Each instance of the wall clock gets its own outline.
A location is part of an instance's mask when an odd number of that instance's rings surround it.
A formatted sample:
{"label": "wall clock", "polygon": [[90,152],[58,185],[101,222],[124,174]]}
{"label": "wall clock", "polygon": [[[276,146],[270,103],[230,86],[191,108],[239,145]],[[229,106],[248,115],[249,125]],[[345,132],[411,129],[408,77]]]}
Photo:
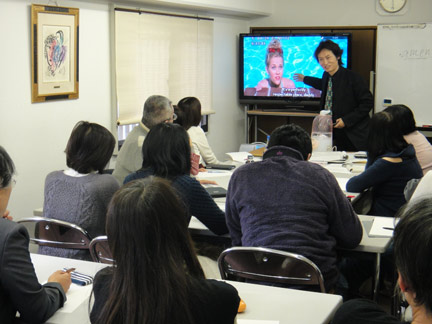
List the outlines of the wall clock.
{"label": "wall clock", "polygon": [[394,13],[398,12],[403,9],[407,2],[407,0],[378,0],[379,4],[382,9],[388,13]]}

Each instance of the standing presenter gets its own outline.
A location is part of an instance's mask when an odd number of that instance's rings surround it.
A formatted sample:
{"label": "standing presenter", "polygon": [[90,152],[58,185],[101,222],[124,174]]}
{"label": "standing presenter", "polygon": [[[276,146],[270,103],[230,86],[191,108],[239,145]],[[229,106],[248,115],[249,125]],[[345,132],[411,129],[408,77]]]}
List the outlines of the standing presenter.
{"label": "standing presenter", "polygon": [[321,109],[332,111],[333,125],[333,143],[339,151],[358,151],[366,149],[366,145],[370,118],[369,113],[373,106],[373,97],[364,79],[358,74],[343,67],[341,58],[343,51],[337,44],[330,40],[321,41],[313,54],[324,71],[322,78],[311,77],[298,73],[294,73],[294,80],[302,82],[314,88],[322,91],[321,101],[320,103]]}

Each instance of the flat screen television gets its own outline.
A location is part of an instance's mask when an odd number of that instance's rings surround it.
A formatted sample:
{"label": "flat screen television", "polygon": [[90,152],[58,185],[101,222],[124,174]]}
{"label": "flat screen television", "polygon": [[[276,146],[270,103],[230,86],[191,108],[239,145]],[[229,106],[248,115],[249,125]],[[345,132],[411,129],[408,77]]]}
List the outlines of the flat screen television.
{"label": "flat screen television", "polygon": [[[239,34],[239,103],[254,104],[261,108],[274,109],[319,111],[321,92],[301,82],[294,81],[293,77],[294,73],[300,73],[308,76],[321,77],[324,71],[314,57],[314,52],[321,41],[329,39],[338,44],[343,51],[342,57],[343,67],[351,68],[351,33],[320,33],[314,34],[286,33],[284,34]],[[279,76],[271,77],[266,68],[266,55],[268,50],[282,53],[283,63],[281,57],[273,66],[273,71],[279,67]]]}

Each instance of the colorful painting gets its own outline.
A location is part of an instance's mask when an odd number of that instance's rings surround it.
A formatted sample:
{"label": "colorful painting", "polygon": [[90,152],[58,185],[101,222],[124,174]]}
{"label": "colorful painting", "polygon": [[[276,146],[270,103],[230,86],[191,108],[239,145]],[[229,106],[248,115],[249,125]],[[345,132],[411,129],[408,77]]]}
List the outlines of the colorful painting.
{"label": "colorful painting", "polygon": [[78,53],[79,9],[73,8],[40,5],[32,4],[31,28],[32,32],[31,36],[32,46],[32,103],[50,100],[77,99],[79,94]]}

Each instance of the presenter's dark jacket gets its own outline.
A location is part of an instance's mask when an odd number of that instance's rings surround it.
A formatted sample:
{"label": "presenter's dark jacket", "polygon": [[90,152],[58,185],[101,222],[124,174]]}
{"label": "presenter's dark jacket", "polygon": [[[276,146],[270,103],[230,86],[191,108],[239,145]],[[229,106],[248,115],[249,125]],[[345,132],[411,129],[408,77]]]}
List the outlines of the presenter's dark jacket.
{"label": "presenter's dark jacket", "polygon": [[48,283],[44,285],[40,285],[36,276],[35,272],[28,249],[29,245],[29,236],[27,231],[23,226],[11,221],[0,218],[0,323],[4,324],[21,322],[15,319],[17,310],[20,314],[20,320],[26,323],[42,323],[52,316],[58,308],[62,307],[66,299],[63,289],[59,283]]}
{"label": "presenter's dark jacket", "polygon": [[[345,131],[348,138],[358,150],[366,150],[366,146],[370,119],[369,113],[373,106],[373,97],[364,79],[357,73],[340,66],[338,70],[332,77],[333,92],[332,101],[332,117],[334,123],[338,118],[342,118],[345,126],[342,130]],[[327,72],[324,72],[321,79],[313,77],[305,76],[304,83],[322,91],[320,106],[323,110],[327,91],[328,80],[330,76]]]}

